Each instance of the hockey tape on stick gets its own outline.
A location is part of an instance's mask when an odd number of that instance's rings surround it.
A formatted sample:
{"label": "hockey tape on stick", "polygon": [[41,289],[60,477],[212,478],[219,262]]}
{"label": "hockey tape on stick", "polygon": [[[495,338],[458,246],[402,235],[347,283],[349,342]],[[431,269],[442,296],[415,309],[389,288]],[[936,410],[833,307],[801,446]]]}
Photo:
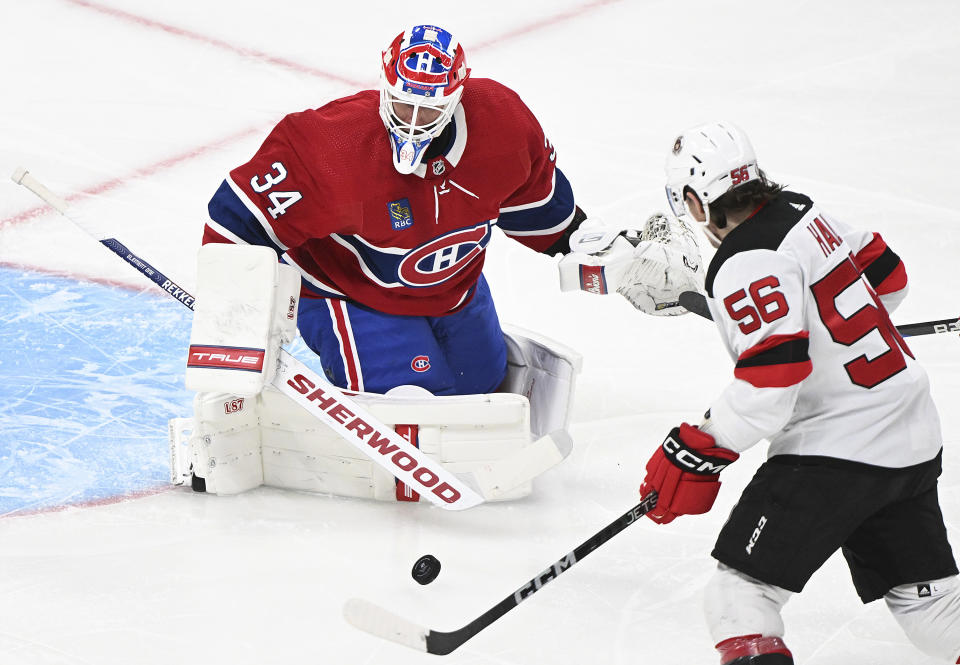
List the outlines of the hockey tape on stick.
{"label": "hockey tape on stick", "polygon": [[471,473],[484,497],[488,499],[500,498],[508,492],[540,475],[566,458],[572,450],[573,442],[569,434],[564,430],[556,430],[507,457],[485,464]]}
{"label": "hockey tape on stick", "polygon": [[[470,480],[457,477],[405,440],[390,427],[378,421],[318,374],[281,348],[273,385],[382,467],[436,505],[448,510],[463,510],[480,504],[484,500],[480,493],[469,486]],[[30,190],[82,230],[95,238],[130,265],[159,285],[171,296],[190,309],[194,310],[194,297],[114,238],[99,234],[89,225],[68,214],[66,202],[48,189],[22,167],[13,172],[12,179]]]}
{"label": "hockey tape on stick", "polygon": [[437,655],[446,655],[452,652],[556,578],[632,524],[656,506],[657,492],[651,492],[636,505],[555,562],[477,618],[460,628],[449,632],[432,630],[365,600],[354,598],[347,601],[343,610],[345,619],[353,626],[373,635],[420,651]]}
{"label": "hockey tape on stick", "polygon": [[[895,326],[899,333],[904,337],[933,334],[960,332],[960,319],[955,318],[935,321],[920,322]],[[704,295],[694,291],[685,291],[680,294],[679,299],[680,305],[692,313],[710,320],[713,319]]]}

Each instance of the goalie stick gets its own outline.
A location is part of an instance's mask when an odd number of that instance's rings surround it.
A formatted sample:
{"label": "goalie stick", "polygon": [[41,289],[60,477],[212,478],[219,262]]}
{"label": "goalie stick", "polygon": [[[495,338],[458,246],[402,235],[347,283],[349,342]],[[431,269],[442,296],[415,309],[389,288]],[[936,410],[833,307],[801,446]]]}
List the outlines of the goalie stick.
{"label": "goalie stick", "polygon": [[356,598],[349,599],[344,606],[344,617],[353,626],[375,636],[401,644],[420,651],[437,655],[446,655],[451,653],[567,570],[653,509],[657,500],[657,492],[650,492],[636,505],[562,557],[477,618],[460,628],[449,632],[436,631],[422,626],[370,602]]}
{"label": "goalie stick", "polygon": [[[547,470],[569,455],[573,444],[564,430],[550,433],[506,458],[489,463],[467,476],[454,474],[410,444],[390,427],[380,422],[338,389],[282,348],[272,385],[330,427],[375,462],[434,504],[448,510],[462,510],[478,505],[486,499],[496,498]],[[194,311],[195,299],[190,293],[116,239],[92,225],[69,215],[66,202],[47,188],[21,166],[11,176],[14,182],[27,188],[71,222],[147,277],[180,303]],[[338,407],[345,408],[354,419],[342,422],[329,414]],[[366,441],[361,438],[361,431],[372,432]],[[358,421],[367,428],[347,426]]]}
{"label": "goalie stick", "polygon": [[[895,327],[903,337],[954,332],[960,332],[960,319],[954,318],[941,320],[899,325]],[[694,291],[685,291],[680,294],[679,301],[682,307],[695,314],[709,320],[713,319],[704,295]]]}

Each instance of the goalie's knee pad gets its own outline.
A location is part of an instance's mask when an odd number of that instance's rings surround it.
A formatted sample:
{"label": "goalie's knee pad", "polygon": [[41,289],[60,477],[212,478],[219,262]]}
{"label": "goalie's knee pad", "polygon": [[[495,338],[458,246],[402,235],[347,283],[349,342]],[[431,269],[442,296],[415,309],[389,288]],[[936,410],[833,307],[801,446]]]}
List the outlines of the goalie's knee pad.
{"label": "goalie's knee pad", "polygon": [[282,344],[292,341],[297,335],[296,319],[301,280],[298,272],[289,265],[278,263],[276,253],[269,247],[210,243],[198,250],[197,273],[197,303],[193,319],[185,380],[187,388],[200,392],[225,392],[245,396],[256,396],[274,377]]}
{"label": "goalie's knee pad", "polygon": [[760,581],[723,564],[719,564],[715,573],[705,589],[704,602],[705,615],[714,643],[719,646],[725,641],[746,636],[762,636],[766,638],[783,638],[784,626],[780,611],[791,595],[790,591]]}
{"label": "goalie's knee pad", "polygon": [[919,649],[930,656],[947,659],[951,662],[960,662],[960,579],[956,576],[921,583],[901,585],[893,588],[885,596],[886,604],[912,643]]}

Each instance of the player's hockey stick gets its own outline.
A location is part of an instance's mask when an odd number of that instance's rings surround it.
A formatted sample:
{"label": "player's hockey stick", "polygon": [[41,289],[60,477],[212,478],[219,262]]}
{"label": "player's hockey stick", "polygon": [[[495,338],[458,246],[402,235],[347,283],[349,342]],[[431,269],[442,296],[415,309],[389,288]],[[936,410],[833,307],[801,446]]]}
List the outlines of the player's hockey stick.
{"label": "player's hockey stick", "polygon": [[[929,321],[895,326],[903,337],[955,332],[960,332],[960,319],[955,318],[935,321]],[[704,295],[694,291],[685,291],[680,294],[679,301],[682,307],[695,314],[704,318],[712,320],[712,315],[709,309]]]}
{"label": "player's hockey stick", "polygon": [[355,598],[348,600],[344,607],[344,618],[357,628],[376,636],[425,652],[437,655],[446,655],[452,652],[535,593],[547,584],[639,519],[656,506],[657,492],[651,492],[636,505],[548,567],[484,613],[461,628],[448,632],[437,631],[429,629],[367,601]]}
{"label": "player's hockey stick", "polygon": [[[449,510],[461,510],[477,505],[487,499],[496,498],[552,467],[570,453],[572,443],[564,431],[551,433],[508,457],[485,465],[466,478],[452,473],[411,445],[391,428],[382,423],[327,381],[281,348],[277,372],[271,384],[327,425],[393,475],[433,503]],[[79,228],[95,238],[104,246],[150,279],[187,308],[194,310],[194,297],[147,261],[132,252],[122,243],[88,223],[69,214],[67,203],[21,167],[12,174],[12,179],[31,191]],[[370,428],[356,427],[352,429],[329,414],[339,407],[347,409],[354,422],[359,421]],[[359,432],[370,432],[369,438],[364,440]]]}

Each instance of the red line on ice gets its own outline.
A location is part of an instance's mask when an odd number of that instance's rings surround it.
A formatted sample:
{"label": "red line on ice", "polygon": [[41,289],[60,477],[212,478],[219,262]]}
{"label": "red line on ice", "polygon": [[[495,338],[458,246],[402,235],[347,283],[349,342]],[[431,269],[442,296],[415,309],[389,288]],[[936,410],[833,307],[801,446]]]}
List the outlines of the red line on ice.
{"label": "red line on ice", "polygon": [[485,41],[475,43],[467,47],[467,52],[481,50],[518,37],[522,37],[534,32],[581,16],[600,7],[617,3],[622,0],[596,0],[577,6],[565,11],[503,33],[496,37]]}
{"label": "red line on ice", "polygon": [[31,272],[50,277],[60,277],[80,282],[96,284],[138,293],[145,293],[165,300],[168,296],[151,282],[140,278],[134,277],[135,273],[131,271],[131,282],[99,277],[58,270],[43,266],[14,262],[0,261],[0,267],[25,272]]}
{"label": "red line on ice", "polygon": [[[153,175],[159,172],[223,147],[235,141],[255,134],[262,131],[262,127],[251,127],[217,140],[211,143],[190,149],[183,153],[137,169],[125,176],[111,179],[91,186],[81,191],[69,195],[64,198],[69,202],[88,196],[98,195],[112,190],[134,179]],[[39,205],[0,220],[0,231],[5,227],[28,221],[54,211],[52,207],[47,205]]]}
{"label": "red line on ice", "polygon": [[130,22],[209,45],[247,57],[253,58],[297,72],[303,73],[356,87],[359,83],[351,79],[323,70],[247,47],[235,45],[227,41],[137,15],[111,7],[104,6],[87,0],[64,0],[70,3]]}
{"label": "red line on ice", "polygon": [[0,514],[0,519],[30,516],[64,511],[72,508],[79,509],[104,506],[147,497],[171,491],[176,487],[172,485],[166,485],[122,494],[103,498],[80,502],[55,505],[42,508],[23,510],[16,509],[8,513]]}

